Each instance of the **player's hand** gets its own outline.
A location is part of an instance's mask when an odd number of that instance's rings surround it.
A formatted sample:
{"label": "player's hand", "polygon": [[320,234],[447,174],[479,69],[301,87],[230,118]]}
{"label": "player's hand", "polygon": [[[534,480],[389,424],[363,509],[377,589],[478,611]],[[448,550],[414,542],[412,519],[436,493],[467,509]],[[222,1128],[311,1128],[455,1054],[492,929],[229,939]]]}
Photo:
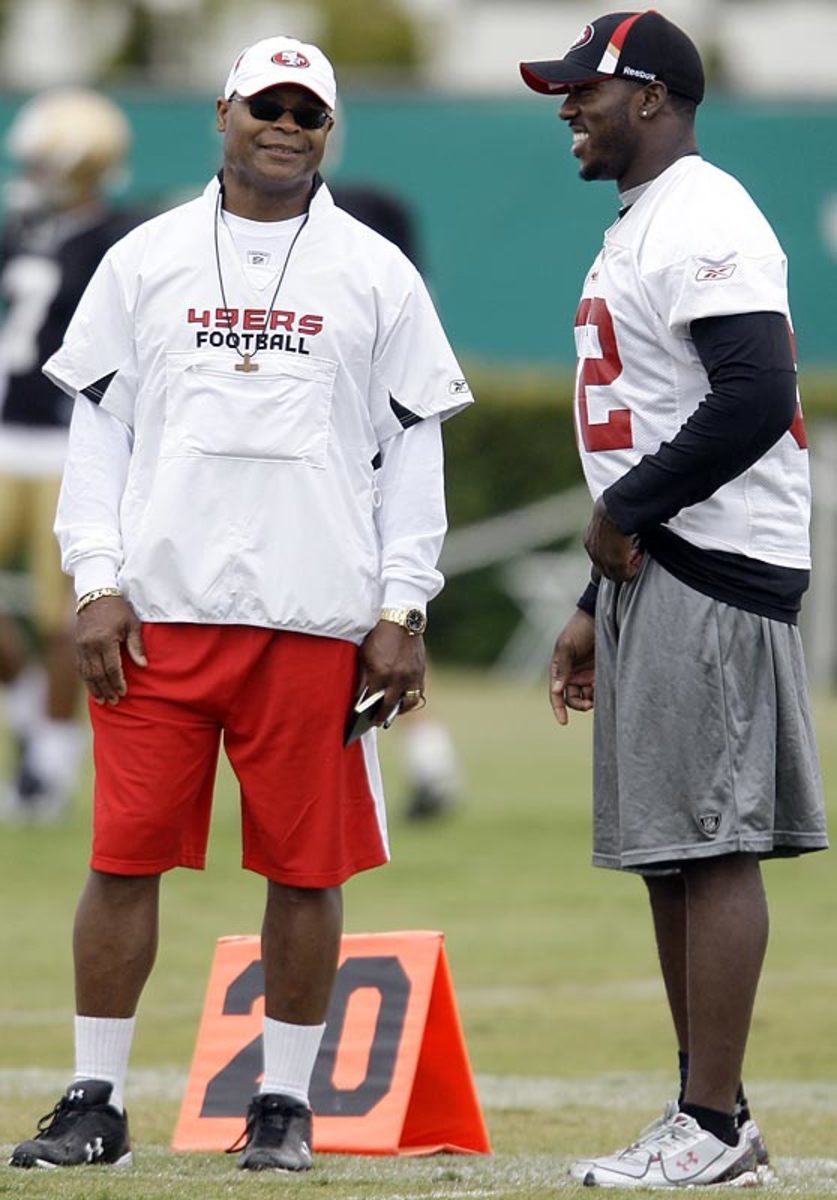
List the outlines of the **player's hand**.
{"label": "player's hand", "polygon": [[84,608],[77,618],[76,635],[76,655],[78,670],[91,697],[99,704],[116,704],[127,692],[121,657],[121,647],[123,643],[133,662],[142,667],[147,665],[142,639],[140,621],[130,604],[122,598],[107,596],[94,601]]}
{"label": "player's hand", "polygon": [[549,667],[549,690],[550,702],[557,721],[562,726],[568,723],[568,710],[585,711],[592,709],[594,702],[595,624],[593,616],[578,608],[557,637]]}
{"label": "player's hand", "polygon": [[642,558],[642,552],[634,535],[624,534],[609,515],[602,497],[596,500],[584,539],[585,547],[594,566],[606,577],[617,582],[628,582],[637,574]]}
{"label": "player's hand", "polygon": [[422,635],[411,635],[395,622],[380,620],[361,643],[358,662],[358,691],[367,688],[370,693],[385,688],[385,694],[378,710],[380,718],[374,724],[381,724],[400,701],[402,713],[406,713],[423,705],[423,692],[425,672],[425,647]]}

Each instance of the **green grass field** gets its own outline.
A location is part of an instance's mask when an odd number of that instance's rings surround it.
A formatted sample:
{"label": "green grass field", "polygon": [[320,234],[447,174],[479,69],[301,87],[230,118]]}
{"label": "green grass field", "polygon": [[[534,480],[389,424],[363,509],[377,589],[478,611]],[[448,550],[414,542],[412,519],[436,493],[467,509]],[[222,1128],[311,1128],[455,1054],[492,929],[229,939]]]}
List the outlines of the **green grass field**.
{"label": "green grass field", "polygon": [[[227,772],[220,777],[208,871],[174,873],[164,888],[161,954],[141,1010],[128,1090],[136,1164],[131,1171],[23,1172],[0,1166],[0,1197],[149,1200],[292,1192],[297,1198],[424,1197],[528,1198],[581,1193],[564,1175],[569,1157],[614,1149],[659,1111],[675,1089],[675,1055],[640,881],[589,867],[590,720],[577,715],[568,731],[553,724],[543,689],[521,687],[485,676],[436,672],[431,703],[454,729],[467,776],[467,800],[457,812],[424,826],[403,821],[396,729],[381,738],[390,805],[393,863],[350,882],[346,889],[347,931],[442,929],[471,1061],[495,1150],[491,1157],[443,1156],[420,1160],[323,1155],[304,1178],[241,1174],[224,1155],[175,1155],[167,1150],[191,1056],[215,940],[219,935],[258,932],[262,881],[240,871],[235,787]],[[835,1033],[837,890],[829,853],[765,866],[772,915],[771,941],[750,1045],[747,1080],[751,1101],[780,1170],[771,1195],[837,1196],[837,1039]],[[70,930],[75,899],[86,870],[88,808],[86,783],[69,821],[46,829],[0,827],[0,876],[3,901],[0,940],[0,1150],[31,1134],[35,1119],[52,1107],[72,1067]],[[837,701],[818,703],[817,720],[832,820],[837,809]]]}

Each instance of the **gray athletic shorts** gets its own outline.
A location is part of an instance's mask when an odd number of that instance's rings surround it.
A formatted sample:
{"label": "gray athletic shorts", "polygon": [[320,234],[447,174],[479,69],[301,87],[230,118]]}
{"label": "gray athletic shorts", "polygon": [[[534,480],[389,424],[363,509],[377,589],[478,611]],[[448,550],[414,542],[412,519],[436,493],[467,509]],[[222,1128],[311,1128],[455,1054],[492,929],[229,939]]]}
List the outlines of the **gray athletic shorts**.
{"label": "gray athletic shorts", "polygon": [[686,860],[750,852],[764,858],[827,848],[822,789],[798,627],[758,616],[707,597],[680,582],[646,554],[638,576],[627,585],[602,580],[597,601],[594,730],[594,805],[593,864],[604,867],[637,870],[674,866]]}

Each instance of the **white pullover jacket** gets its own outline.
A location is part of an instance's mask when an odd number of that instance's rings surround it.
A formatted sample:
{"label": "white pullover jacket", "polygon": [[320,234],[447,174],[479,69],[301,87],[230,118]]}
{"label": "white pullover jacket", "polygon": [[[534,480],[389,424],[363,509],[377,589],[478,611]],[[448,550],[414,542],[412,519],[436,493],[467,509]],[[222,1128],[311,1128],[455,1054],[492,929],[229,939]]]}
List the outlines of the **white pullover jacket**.
{"label": "white pullover jacket", "polygon": [[[200,198],[141,225],[109,251],[86,291],[60,349],[43,367],[48,377],[77,398],[56,525],[65,570],[74,575],[77,595],[97,587],[118,585],[144,621],[249,624],[360,641],[376,621],[381,605],[425,605],[443,586],[436,564],[445,528],[440,421],[472,400],[421,278],[398,248],[335,206],[324,184],[316,192],[267,324],[269,299],[248,280],[228,227],[219,220],[218,247],[227,303],[222,298],[214,246],[219,184],[214,179]],[[259,370],[243,372],[241,353],[250,353]]]}

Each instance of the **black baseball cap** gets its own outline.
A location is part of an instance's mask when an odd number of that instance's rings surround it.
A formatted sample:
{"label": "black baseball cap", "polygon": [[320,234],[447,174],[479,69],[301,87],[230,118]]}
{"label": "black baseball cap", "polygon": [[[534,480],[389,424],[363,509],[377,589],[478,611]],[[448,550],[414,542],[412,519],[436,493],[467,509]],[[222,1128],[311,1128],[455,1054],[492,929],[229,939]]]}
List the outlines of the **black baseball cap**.
{"label": "black baseball cap", "polygon": [[705,84],[703,68],[697,47],[683,31],[654,9],[643,12],[621,12],[604,15],[586,26],[562,59],[520,63],[520,69],[524,82],[535,91],[546,94],[560,94],[575,85],[616,77],[642,82],[662,81],[670,90],[699,104],[704,96]]}

